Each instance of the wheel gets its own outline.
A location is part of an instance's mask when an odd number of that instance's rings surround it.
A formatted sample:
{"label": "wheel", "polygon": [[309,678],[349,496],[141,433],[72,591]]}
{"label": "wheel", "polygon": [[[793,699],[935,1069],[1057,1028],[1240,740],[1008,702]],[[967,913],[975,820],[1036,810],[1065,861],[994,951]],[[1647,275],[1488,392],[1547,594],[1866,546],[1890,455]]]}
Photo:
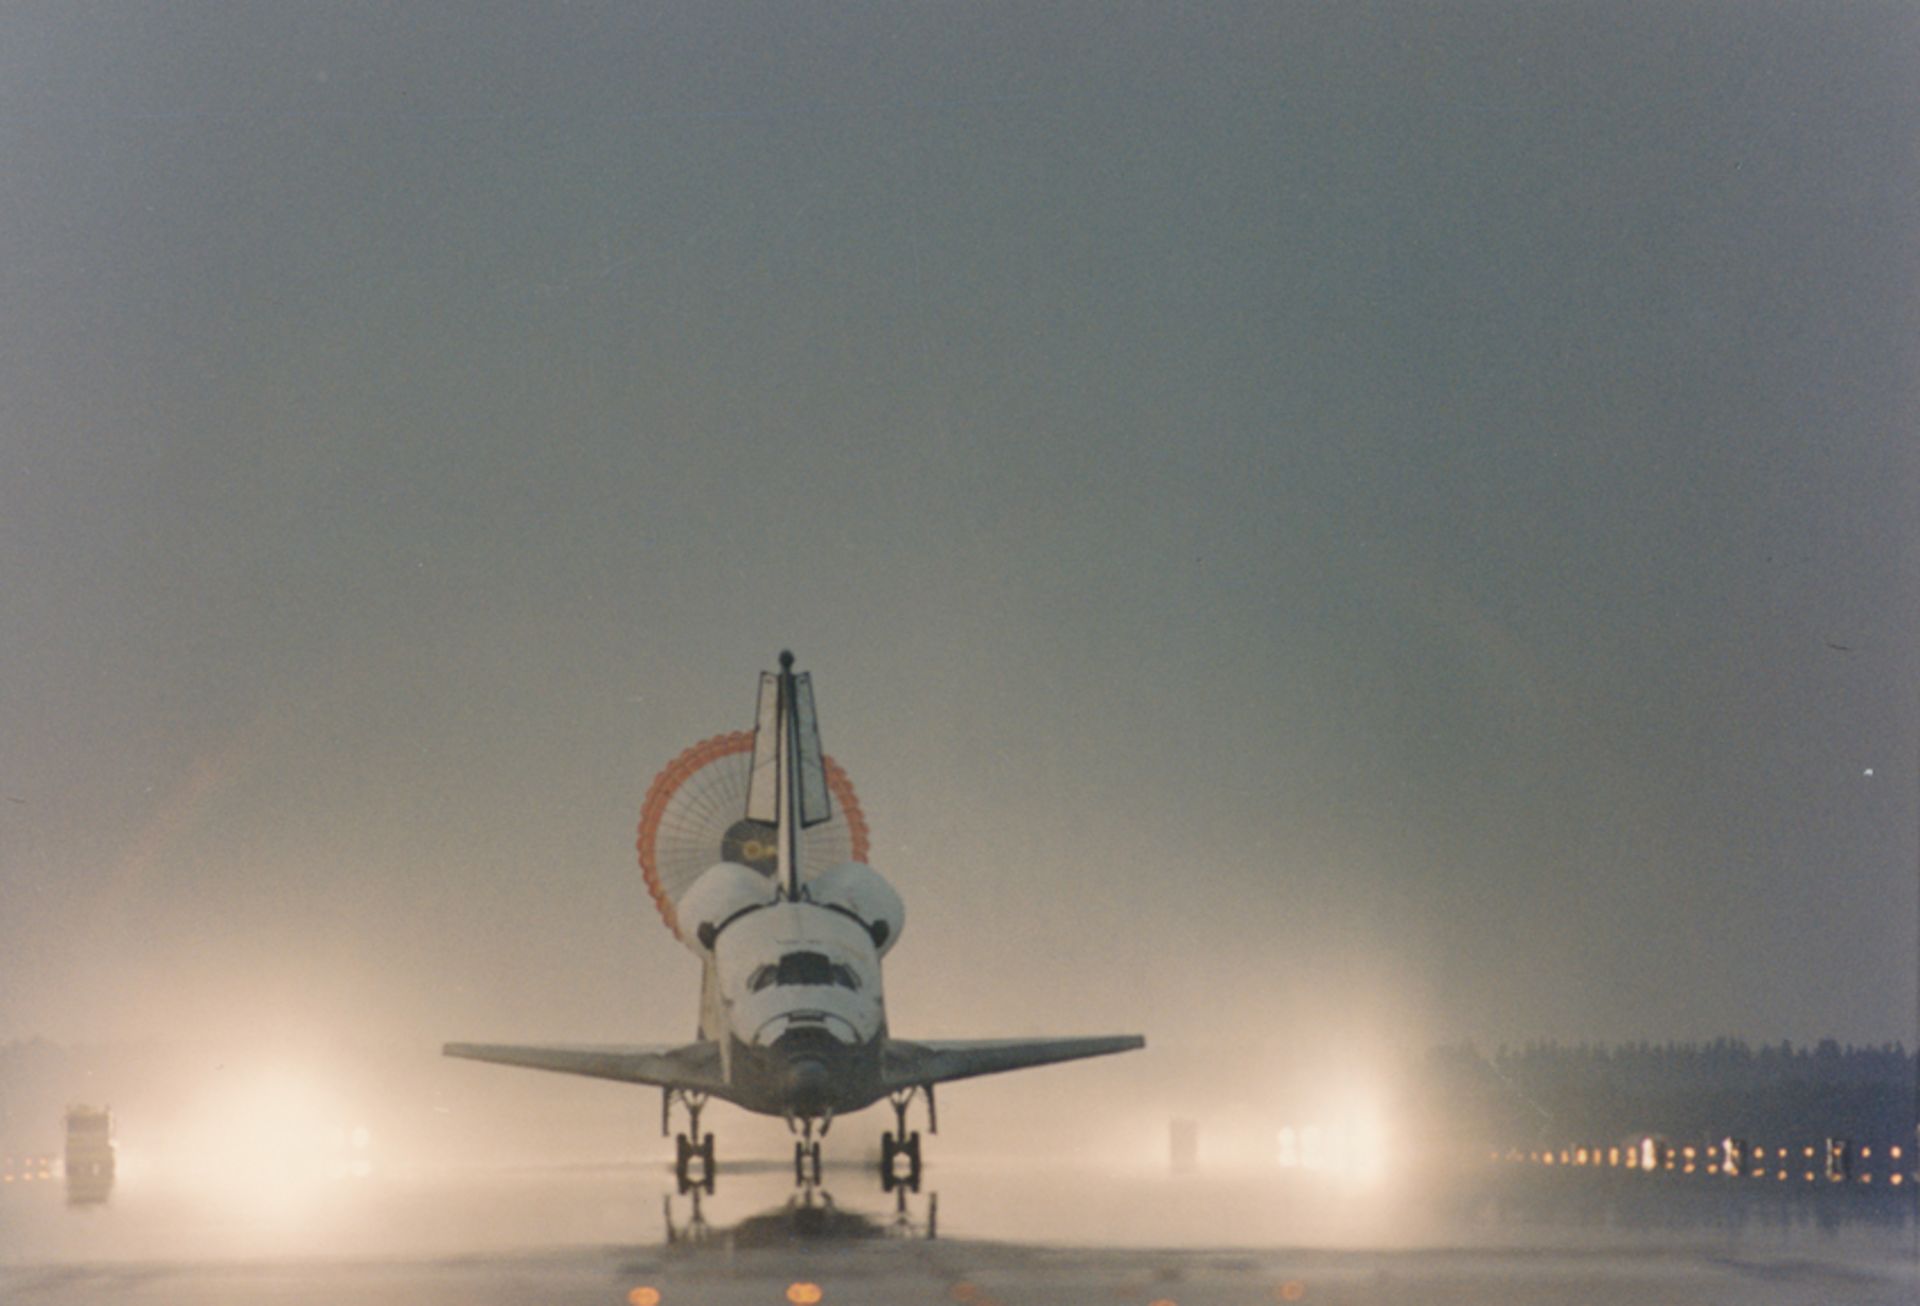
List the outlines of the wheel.
{"label": "wheel", "polygon": [[917,1173],[921,1168],[921,1135],[917,1130],[909,1134],[902,1150],[909,1160],[910,1168]]}
{"label": "wheel", "polygon": [[686,1174],[693,1151],[689,1138],[684,1134],[678,1134],[676,1138],[676,1170],[683,1178]]}
{"label": "wheel", "polygon": [[795,1142],[794,1147],[794,1178],[797,1185],[805,1182],[805,1170],[806,1146],[800,1142]]}
{"label": "wheel", "polygon": [[698,1152],[702,1160],[706,1173],[710,1179],[717,1169],[715,1155],[715,1139],[713,1134],[707,1133],[704,1138]]}
{"label": "wheel", "polygon": [[809,1147],[812,1182],[817,1185],[821,1182],[822,1172],[822,1157],[821,1144],[816,1141]]}

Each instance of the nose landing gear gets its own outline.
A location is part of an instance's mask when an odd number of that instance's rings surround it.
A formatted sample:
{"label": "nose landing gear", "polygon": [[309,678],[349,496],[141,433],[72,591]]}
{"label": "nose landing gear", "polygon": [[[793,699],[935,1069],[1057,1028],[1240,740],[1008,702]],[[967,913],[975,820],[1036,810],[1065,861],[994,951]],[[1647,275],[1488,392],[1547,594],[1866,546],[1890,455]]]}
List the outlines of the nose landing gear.
{"label": "nose landing gear", "polygon": [[[813,1137],[815,1122],[814,1117],[788,1117],[789,1129],[801,1133],[801,1139],[794,1144],[794,1173],[796,1185],[806,1186],[820,1185],[822,1172],[821,1143]],[[823,1138],[831,1125],[832,1117],[830,1113],[820,1119],[819,1132]]]}
{"label": "nose landing gear", "polygon": [[796,1142],[794,1146],[794,1162],[795,1184],[805,1186],[818,1185],[821,1181],[821,1145],[817,1140],[809,1143]]}

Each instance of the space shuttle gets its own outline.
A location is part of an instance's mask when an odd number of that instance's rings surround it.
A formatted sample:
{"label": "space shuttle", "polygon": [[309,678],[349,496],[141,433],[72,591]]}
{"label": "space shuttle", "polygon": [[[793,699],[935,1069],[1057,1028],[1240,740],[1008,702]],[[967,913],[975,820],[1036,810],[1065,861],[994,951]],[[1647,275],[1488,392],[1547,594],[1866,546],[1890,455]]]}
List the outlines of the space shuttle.
{"label": "space shuttle", "polygon": [[936,1084],[1142,1048],[1141,1035],[958,1041],[909,1040],[892,1037],[885,1011],[881,962],[901,939],[905,921],[903,900],[867,861],[867,822],[846,772],[821,750],[811,675],[793,672],[793,654],[782,652],[779,671],[761,675],[755,729],[713,737],[684,751],[656,777],[643,804],[637,848],[647,886],[666,925],[703,967],[697,1038],[687,1044],[654,1046],[445,1044],[448,1056],[654,1086],[662,1090],[662,1133],[669,1133],[676,1104],[686,1112],[689,1127],[675,1138],[679,1187],[714,1186],[714,1135],[700,1133],[700,1113],[710,1098],[786,1120],[794,1134],[795,1182],[819,1181],[822,1139],[836,1118],[888,1100],[897,1126],[882,1137],[882,1186],[920,1185],[921,1135],[907,1130],[909,1108],[917,1098],[925,1101],[929,1133],[937,1132]]}

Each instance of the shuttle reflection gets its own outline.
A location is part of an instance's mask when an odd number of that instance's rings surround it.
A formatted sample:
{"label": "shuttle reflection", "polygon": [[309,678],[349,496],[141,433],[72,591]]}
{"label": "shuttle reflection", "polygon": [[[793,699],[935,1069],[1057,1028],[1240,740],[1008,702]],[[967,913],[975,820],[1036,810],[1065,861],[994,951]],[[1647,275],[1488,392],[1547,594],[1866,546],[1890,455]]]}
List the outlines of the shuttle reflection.
{"label": "shuttle reflection", "polygon": [[886,1216],[841,1207],[824,1188],[809,1184],[781,1204],[745,1218],[730,1226],[715,1226],[708,1221],[703,1210],[703,1188],[695,1186],[685,1194],[684,1209],[676,1215],[677,1198],[671,1194],[663,1196],[665,1240],[669,1246],[691,1250],[719,1249],[725,1251],[778,1247],[796,1243],[854,1242],[881,1239],[937,1239],[938,1194],[929,1192],[922,1203],[903,1185],[893,1187],[893,1211]]}

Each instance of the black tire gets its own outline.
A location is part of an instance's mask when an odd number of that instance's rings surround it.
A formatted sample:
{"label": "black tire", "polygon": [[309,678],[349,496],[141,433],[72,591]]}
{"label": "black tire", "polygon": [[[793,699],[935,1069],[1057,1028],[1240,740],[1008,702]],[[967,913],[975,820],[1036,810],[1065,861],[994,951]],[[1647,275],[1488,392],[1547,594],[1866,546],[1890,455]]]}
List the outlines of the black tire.
{"label": "black tire", "polygon": [[709,1133],[705,1135],[699,1150],[707,1175],[711,1176],[716,1172],[717,1166],[715,1154],[715,1138],[713,1134]]}
{"label": "black tire", "polygon": [[909,1134],[902,1150],[908,1158],[911,1169],[916,1174],[920,1171],[922,1163],[921,1146],[921,1135],[917,1130]]}
{"label": "black tire", "polygon": [[693,1150],[689,1138],[684,1134],[678,1134],[676,1138],[676,1171],[683,1179],[687,1173]]}
{"label": "black tire", "polygon": [[821,1144],[817,1141],[811,1144],[809,1151],[812,1182],[817,1185],[821,1182],[822,1174],[822,1153]]}

